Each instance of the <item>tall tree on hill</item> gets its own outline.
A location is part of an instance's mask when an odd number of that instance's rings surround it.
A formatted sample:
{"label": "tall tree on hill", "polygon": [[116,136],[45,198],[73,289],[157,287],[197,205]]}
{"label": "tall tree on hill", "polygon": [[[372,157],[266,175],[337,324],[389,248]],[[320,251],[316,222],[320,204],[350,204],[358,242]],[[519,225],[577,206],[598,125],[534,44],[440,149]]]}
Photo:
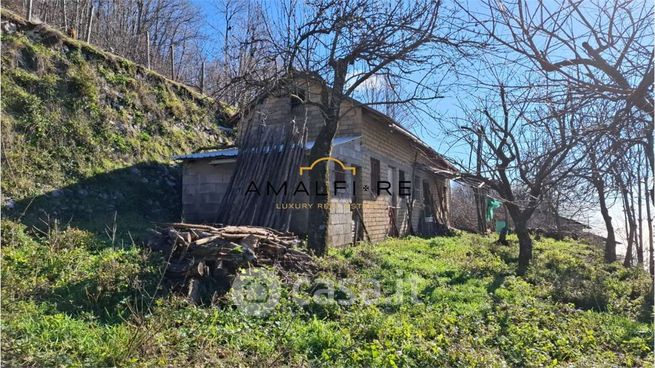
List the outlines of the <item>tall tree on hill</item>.
{"label": "tall tree on hill", "polygon": [[[309,155],[309,162],[330,155],[334,138],[343,114],[342,102],[354,96],[368,82],[374,79],[383,80],[402,80],[407,92],[395,94],[391,100],[368,101],[369,105],[400,103],[435,99],[438,95],[435,85],[430,83],[429,77],[440,66],[454,64],[447,62],[455,50],[461,50],[468,45],[466,41],[456,40],[454,32],[441,15],[442,8],[440,1],[390,2],[375,0],[325,0],[311,1],[304,5],[292,0],[282,7],[282,15],[279,21],[268,21],[273,59],[281,61],[280,70],[283,75],[298,78],[310,78],[321,86],[318,100],[303,99],[305,104],[317,107],[322,114],[324,121]],[[317,209],[317,205],[327,200],[314,192],[310,196],[313,209],[309,219],[309,245],[316,254],[323,255],[327,249],[326,233],[329,214],[327,210]],[[310,182],[327,184],[327,165],[322,164],[310,172]]]}
{"label": "tall tree on hill", "polygon": [[519,243],[518,274],[525,274],[532,258],[532,240],[528,231],[528,222],[546,194],[568,177],[584,155],[578,148],[580,137],[580,122],[568,105],[559,108],[547,102],[535,103],[536,97],[522,93],[513,97],[503,84],[498,84],[498,100],[488,100],[473,111],[469,111],[465,124],[458,129],[459,136],[473,148],[478,145],[478,135],[482,136],[481,161],[481,174],[463,174],[483,183],[496,192],[504,203],[514,224]]}

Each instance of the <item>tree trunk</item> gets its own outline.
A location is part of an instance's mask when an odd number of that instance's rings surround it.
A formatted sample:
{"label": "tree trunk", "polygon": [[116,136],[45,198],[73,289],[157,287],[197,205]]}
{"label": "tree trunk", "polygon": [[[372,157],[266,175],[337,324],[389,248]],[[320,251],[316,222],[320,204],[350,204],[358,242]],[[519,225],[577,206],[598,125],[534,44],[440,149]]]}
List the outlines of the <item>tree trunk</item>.
{"label": "tree trunk", "polygon": [[[324,205],[329,204],[330,194],[328,178],[328,161],[323,161],[314,167],[310,172],[310,198],[311,208],[309,212],[308,227],[308,245],[310,250],[315,254],[319,256],[325,255],[327,251],[327,233],[329,221],[329,209]],[[311,150],[309,157],[309,164],[322,157],[330,156],[331,150],[331,146],[332,140],[336,132],[337,120],[327,122],[320,131]]]}
{"label": "tree trunk", "polygon": [[515,229],[519,242],[518,274],[523,276],[527,271],[527,269],[532,258],[532,240],[530,237],[527,227],[527,221],[514,219],[515,225]]}
{"label": "tree trunk", "polygon": [[[638,262],[643,268],[644,260],[643,237],[642,199],[641,190],[641,157],[639,157],[637,164],[637,208],[638,212],[637,217],[637,226],[636,233],[637,237],[636,241],[637,249],[637,256]],[[633,213],[634,211],[634,201],[633,203]]]}
{"label": "tree trunk", "polygon": [[[329,204],[330,194],[328,178],[328,161],[323,161],[310,171],[310,185],[314,189],[310,189],[310,198],[311,208],[309,212],[308,227],[309,234],[308,239],[308,247],[315,255],[322,256],[327,253],[327,234],[329,222],[329,210],[325,204]],[[343,62],[336,62],[334,67],[335,77],[330,94],[326,87],[322,92],[321,101],[325,123],[316,137],[314,145],[310,151],[309,160],[310,166],[315,160],[331,155],[332,141],[338,128],[340,108],[347,70],[347,64]],[[322,184],[326,187],[323,192],[315,189]]]}
{"label": "tree trunk", "polygon": [[612,222],[612,218],[609,213],[605,196],[605,190],[604,183],[602,178],[597,177],[593,179],[593,183],[598,193],[599,202],[601,214],[606,227],[607,235],[605,243],[604,258],[606,262],[610,263],[616,261],[616,241],[615,234]]}
{"label": "tree trunk", "polygon": [[645,179],[644,191],[646,207],[646,213],[647,227],[649,247],[649,271],[651,276],[655,277],[655,259],[653,239],[653,219],[651,215],[651,204],[653,201],[650,190],[649,185],[649,179],[648,170],[646,170]]}
{"label": "tree trunk", "polygon": [[622,189],[622,193],[624,206],[627,237],[627,246],[626,255],[624,261],[624,266],[629,268],[632,264],[633,252],[634,228],[633,221],[631,217],[632,213],[630,206],[629,198],[627,189]]}

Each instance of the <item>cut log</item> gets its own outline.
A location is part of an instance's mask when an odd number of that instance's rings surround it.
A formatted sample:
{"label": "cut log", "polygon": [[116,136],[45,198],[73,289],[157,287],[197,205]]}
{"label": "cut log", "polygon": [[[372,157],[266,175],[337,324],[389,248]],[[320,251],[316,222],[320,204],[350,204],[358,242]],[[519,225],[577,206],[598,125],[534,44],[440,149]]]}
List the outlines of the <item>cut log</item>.
{"label": "cut log", "polygon": [[[275,267],[283,280],[292,280],[288,273],[293,272],[312,274],[318,270],[314,258],[296,247],[302,243],[295,235],[264,227],[248,226],[235,226],[219,227],[181,223],[171,223],[160,229],[148,243],[152,250],[164,253],[171,260],[166,269],[166,277],[172,284],[172,290],[181,290],[191,302],[196,303],[200,300],[210,300],[214,294],[223,295],[229,290],[232,281],[241,269],[265,265]],[[207,292],[211,295],[200,295]]]}

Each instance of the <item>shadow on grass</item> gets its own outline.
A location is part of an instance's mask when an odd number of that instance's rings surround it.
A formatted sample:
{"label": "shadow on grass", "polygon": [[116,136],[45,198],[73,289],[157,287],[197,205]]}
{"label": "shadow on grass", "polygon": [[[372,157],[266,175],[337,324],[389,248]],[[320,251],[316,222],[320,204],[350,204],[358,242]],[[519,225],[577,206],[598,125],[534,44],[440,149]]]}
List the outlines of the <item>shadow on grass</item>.
{"label": "shadow on grass", "polygon": [[487,288],[487,292],[490,294],[494,294],[495,291],[502,286],[505,280],[506,276],[505,274],[497,274],[494,278],[494,280],[489,284]]}
{"label": "shadow on grass", "polygon": [[60,225],[64,226],[68,225],[92,232],[109,240],[115,228],[116,235],[114,243],[118,245],[144,241],[147,236],[147,229],[152,227],[154,223],[179,220],[181,212],[181,182],[179,168],[155,162],[145,162],[130,167],[122,168],[83,179],[76,183],[41,195],[17,201],[12,209],[5,209],[5,215],[12,219],[18,219],[26,225],[33,225],[40,228],[47,227],[46,223],[57,219]]}
{"label": "shadow on grass", "polygon": [[[120,324],[139,314],[146,313],[147,306],[151,304],[152,296],[159,297],[154,293],[159,278],[157,272],[149,272],[144,268],[131,282],[138,280],[137,285],[118,285],[119,281],[114,285],[108,285],[107,280],[92,274],[87,278],[68,283],[38,296],[38,300],[53,306],[58,312],[63,313],[75,318],[90,318],[104,325],[111,325]],[[154,262],[154,259],[150,259],[145,262]]]}
{"label": "shadow on grass", "polygon": [[[142,246],[149,237],[147,230],[162,222],[178,221],[180,217],[181,187],[180,173],[177,167],[154,162],[147,162],[99,174],[41,195],[17,201],[12,208],[3,208],[6,218],[40,229],[34,232],[38,237],[49,233],[45,253],[55,262],[80,262],[69,267],[76,274],[63,274],[49,273],[48,268],[39,268],[32,273],[52,279],[46,284],[58,286],[32,291],[30,297],[52,306],[55,310],[77,318],[92,319],[104,324],[117,324],[134,315],[135,310],[143,309],[150,302],[160,276],[160,267],[165,264],[160,255],[143,249],[138,256],[129,256],[118,250]],[[63,237],[54,229],[55,219],[61,231],[68,226],[89,232],[69,233],[70,238]],[[84,248],[83,252],[71,253],[64,250],[69,247]],[[86,261],[98,262],[97,266],[91,265]],[[112,247],[118,253],[111,253]]]}

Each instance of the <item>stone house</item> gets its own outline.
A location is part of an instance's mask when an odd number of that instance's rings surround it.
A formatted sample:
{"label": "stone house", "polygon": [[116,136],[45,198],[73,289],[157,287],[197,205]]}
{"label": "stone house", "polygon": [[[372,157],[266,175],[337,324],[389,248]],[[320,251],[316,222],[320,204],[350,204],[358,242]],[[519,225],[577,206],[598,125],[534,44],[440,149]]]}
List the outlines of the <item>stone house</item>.
{"label": "stone house", "polygon": [[[389,236],[401,236],[412,232],[419,235],[434,235],[448,228],[450,207],[450,179],[456,171],[455,167],[429,146],[388,116],[353,99],[342,102],[342,111],[338,129],[333,142],[331,157],[339,161],[328,160],[330,181],[346,181],[345,189],[330,198],[330,222],[328,226],[329,246],[340,246],[363,240],[377,242]],[[215,222],[223,195],[226,191],[238,156],[238,147],[221,149],[176,156],[183,164],[183,186],[182,203],[184,220],[191,222]],[[237,132],[247,124],[262,124],[273,127],[283,124],[306,123],[308,134],[306,148],[310,149],[323,123],[323,117],[316,106],[301,103],[296,96],[302,96],[303,100],[314,101],[319,98],[319,89],[311,85],[305,89],[295,88],[294,93],[274,92],[261,96],[247,110],[234,118]],[[307,234],[307,209],[286,209],[293,211],[290,230],[300,235]],[[294,202],[308,201],[300,196]],[[377,192],[378,187],[389,188]]]}

